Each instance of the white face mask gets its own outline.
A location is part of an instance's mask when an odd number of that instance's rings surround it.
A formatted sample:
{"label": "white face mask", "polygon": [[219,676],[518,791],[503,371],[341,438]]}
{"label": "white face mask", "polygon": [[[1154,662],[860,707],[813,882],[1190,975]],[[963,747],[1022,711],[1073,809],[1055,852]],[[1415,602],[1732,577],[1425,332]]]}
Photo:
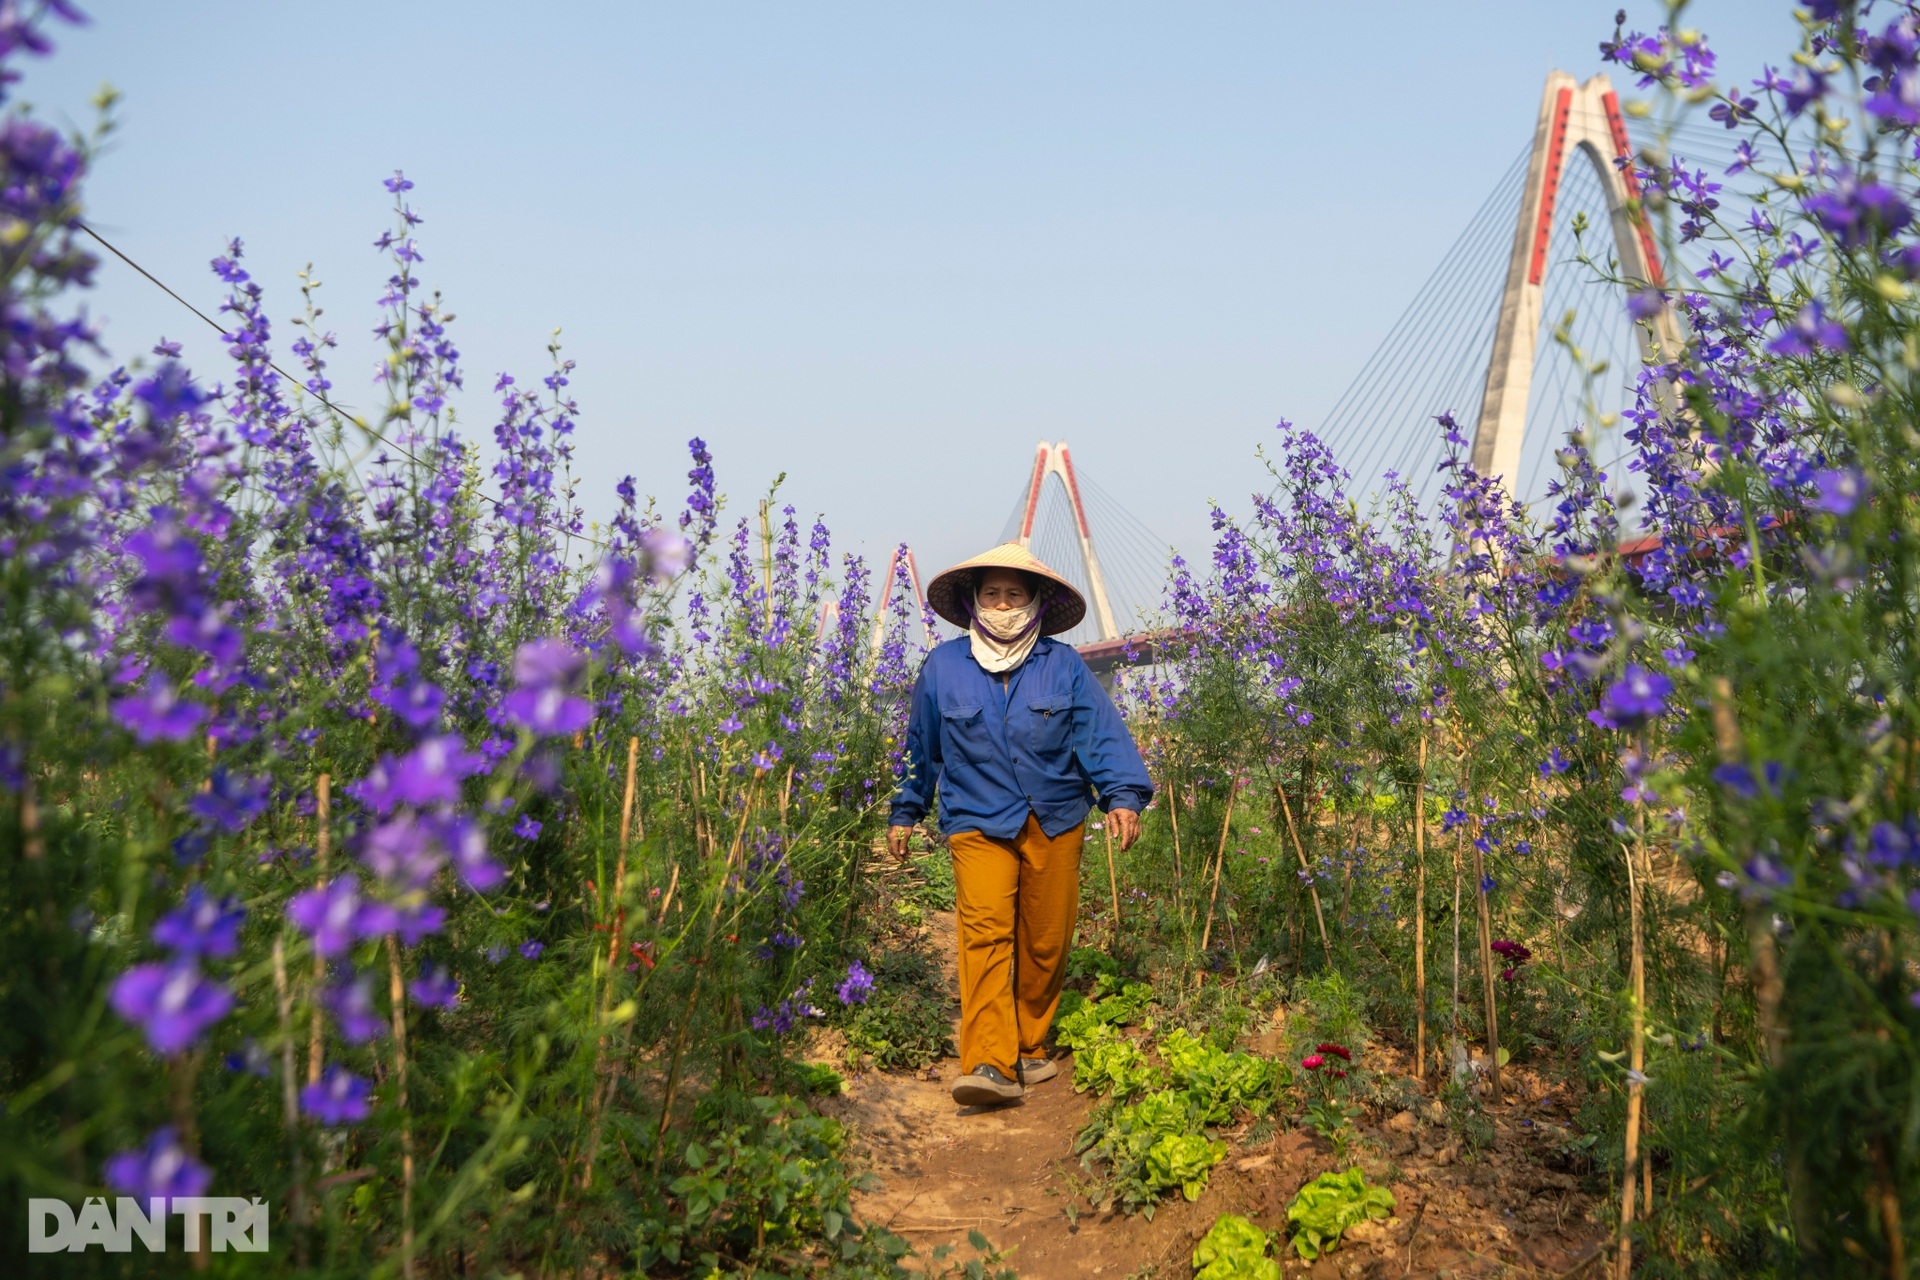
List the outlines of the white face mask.
{"label": "white face mask", "polygon": [[1037,597],[1021,608],[1002,610],[982,608],[976,595],[973,611],[973,623],[969,630],[972,655],[983,669],[994,674],[1010,671],[1022,663],[1036,644],[1040,634],[1041,601]]}

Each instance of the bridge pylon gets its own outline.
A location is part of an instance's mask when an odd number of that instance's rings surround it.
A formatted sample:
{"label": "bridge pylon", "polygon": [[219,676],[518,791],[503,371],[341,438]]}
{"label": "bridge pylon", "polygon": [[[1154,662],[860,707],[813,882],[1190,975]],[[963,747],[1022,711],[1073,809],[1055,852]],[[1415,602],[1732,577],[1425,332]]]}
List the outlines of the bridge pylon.
{"label": "bridge pylon", "polygon": [[[1631,166],[1632,150],[1615,91],[1604,72],[1580,83],[1568,72],[1553,70],[1546,79],[1502,296],[1471,457],[1479,474],[1502,477],[1511,491],[1516,486],[1537,346],[1555,204],[1566,165],[1575,152],[1593,166],[1608,204],[1616,256],[1622,274],[1635,287],[1665,288],[1664,272]],[[1663,305],[1651,319],[1635,325],[1643,357],[1652,358],[1657,345],[1669,359],[1679,346],[1679,326],[1671,307]]]}
{"label": "bridge pylon", "polygon": [[1040,500],[1046,480],[1050,475],[1058,478],[1069,500],[1073,515],[1099,639],[1103,641],[1117,639],[1120,634],[1111,605],[1105,581],[1066,441],[1038,443],[1017,542],[1029,550]]}

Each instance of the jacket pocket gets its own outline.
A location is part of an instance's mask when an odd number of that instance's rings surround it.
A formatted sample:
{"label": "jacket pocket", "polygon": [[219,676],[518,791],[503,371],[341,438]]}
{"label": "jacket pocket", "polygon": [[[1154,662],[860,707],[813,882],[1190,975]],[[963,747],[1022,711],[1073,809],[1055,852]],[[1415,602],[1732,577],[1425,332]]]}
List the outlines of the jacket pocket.
{"label": "jacket pocket", "polygon": [[987,763],[992,757],[993,747],[981,705],[946,708],[942,711],[943,755],[950,765],[954,760],[962,760],[975,765]]}
{"label": "jacket pocket", "polygon": [[1052,763],[1066,753],[1070,745],[1072,704],[1070,694],[1056,694],[1032,698],[1028,704],[1030,722],[1029,740],[1037,757]]}

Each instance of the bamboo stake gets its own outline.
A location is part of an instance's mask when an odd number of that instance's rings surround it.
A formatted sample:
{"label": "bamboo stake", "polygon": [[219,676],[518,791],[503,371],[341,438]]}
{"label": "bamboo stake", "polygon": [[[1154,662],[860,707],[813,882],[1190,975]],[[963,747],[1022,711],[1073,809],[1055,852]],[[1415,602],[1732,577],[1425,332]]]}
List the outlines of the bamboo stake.
{"label": "bamboo stake", "polygon": [[1473,845],[1473,864],[1476,883],[1479,952],[1481,964],[1491,1099],[1496,1105],[1502,1098],[1500,1073],[1497,1020],[1497,1001],[1491,944],[1490,908],[1482,850],[1477,840]]}
{"label": "bamboo stake", "polygon": [[1239,784],[1239,776],[1237,772],[1230,783],[1218,850],[1214,863],[1211,897],[1201,945],[1201,952],[1207,951],[1218,896],[1225,849],[1229,840],[1231,818]]}
{"label": "bamboo stake", "polygon": [[[313,998],[311,1010],[307,1070],[307,1084],[319,1083],[322,1064],[323,1027],[319,996],[326,980],[326,961],[316,950],[313,959]],[[330,774],[322,772],[316,780],[316,863],[319,873],[318,887],[324,891],[328,885],[327,868],[330,845]]]}
{"label": "bamboo stake", "polygon": [[1460,992],[1460,923],[1462,888],[1462,870],[1460,852],[1460,838],[1457,834],[1452,850],[1454,893],[1452,920],[1453,940],[1452,955],[1449,1057],[1448,1070],[1452,1073],[1462,1052],[1461,1048],[1459,1022]]}
{"label": "bamboo stake", "polygon": [[1185,893],[1178,815],[1178,776],[1170,771],[1167,791],[1173,844],[1176,898],[1177,909],[1183,926],[1183,934],[1190,930]]}
{"label": "bamboo stake", "polygon": [[280,1054],[281,1060],[283,1119],[289,1137],[292,1186],[291,1220],[295,1227],[295,1260],[298,1267],[306,1266],[304,1229],[307,1215],[304,1156],[300,1139],[295,1071],[295,1055],[292,1025],[292,998],[285,960],[284,938],[276,936],[272,950],[272,960],[278,1019],[281,1036]]}
{"label": "bamboo stake", "polygon": [[1305,878],[1315,912],[1324,954],[1330,967],[1334,964],[1323,912],[1315,881],[1304,853],[1304,849],[1282,783],[1276,783],[1276,793],[1279,798],[1291,840]]}
{"label": "bamboo stake", "polygon": [[1426,731],[1423,723],[1418,738],[1418,774],[1415,791],[1415,844],[1417,871],[1415,920],[1416,1048],[1416,1080],[1424,1088],[1426,1082],[1425,1065],[1427,1022],[1426,974],[1425,967],[1425,914],[1426,870],[1424,855],[1424,790],[1427,746]]}
{"label": "bamboo stake", "polygon": [[1108,864],[1113,911],[1113,938],[1117,945],[1121,926],[1121,910],[1117,887],[1117,876],[1112,846],[1109,814],[1106,821],[1101,824],[1105,845],[1106,859]]}
{"label": "bamboo stake", "polygon": [[1632,1269],[1632,1239],[1631,1234],[1639,1172],[1639,1135],[1643,1105],[1640,1080],[1644,1067],[1644,1008],[1645,984],[1642,906],[1633,845],[1623,845],[1629,882],[1631,945],[1630,980],[1632,990],[1630,1058],[1625,1136],[1621,1211],[1616,1268],[1616,1280],[1630,1280]]}
{"label": "bamboo stake", "polygon": [[609,1079],[604,1087],[599,1084],[600,1063],[605,1051],[619,956],[624,942],[624,890],[633,818],[639,738],[634,736],[630,738],[623,799],[614,892],[615,916],[607,961],[607,974],[598,1019],[601,1029],[596,1046],[594,1070],[595,1094],[579,1185],[583,1190],[590,1187],[603,1119],[603,1107],[611,1094],[614,1080],[620,1074],[621,1060],[617,1056],[610,1069]]}
{"label": "bamboo stake", "polygon": [[402,1274],[405,1280],[412,1280],[414,1269],[413,1199],[415,1176],[414,1150],[408,1101],[408,1077],[409,1063],[406,1034],[405,991],[399,959],[398,944],[393,933],[386,936],[390,988],[390,1012],[395,1044],[395,1074],[401,1121],[400,1133],[402,1153]]}

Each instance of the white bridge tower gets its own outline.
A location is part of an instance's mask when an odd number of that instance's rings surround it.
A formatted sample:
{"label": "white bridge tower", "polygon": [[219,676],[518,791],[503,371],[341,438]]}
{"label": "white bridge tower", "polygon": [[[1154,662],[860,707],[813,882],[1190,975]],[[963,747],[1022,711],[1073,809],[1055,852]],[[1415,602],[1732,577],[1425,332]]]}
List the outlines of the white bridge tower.
{"label": "white bridge tower", "polygon": [[[1664,273],[1630,165],[1632,151],[1616,95],[1605,73],[1581,83],[1564,71],[1554,70],[1547,75],[1500,308],[1470,461],[1481,475],[1502,477],[1511,493],[1517,481],[1541,317],[1548,252],[1556,199],[1570,151],[1582,155],[1595,171],[1607,201],[1618,267],[1631,287],[1665,288]],[[1643,357],[1651,358],[1657,345],[1663,358],[1671,359],[1679,347],[1679,325],[1670,307],[1663,306],[1652,319],[1635,325]]]}
{"label": "white bridge tower", "polygon": [[1095,622],[1100,640],[1114,640],[1120,636],[1066,442],[1041,441],[1038,445],[1017,542],[1029,550],[1036,516],[1045,481],[1050,475],[1058,478],[1068,498],[1073,514]]}

